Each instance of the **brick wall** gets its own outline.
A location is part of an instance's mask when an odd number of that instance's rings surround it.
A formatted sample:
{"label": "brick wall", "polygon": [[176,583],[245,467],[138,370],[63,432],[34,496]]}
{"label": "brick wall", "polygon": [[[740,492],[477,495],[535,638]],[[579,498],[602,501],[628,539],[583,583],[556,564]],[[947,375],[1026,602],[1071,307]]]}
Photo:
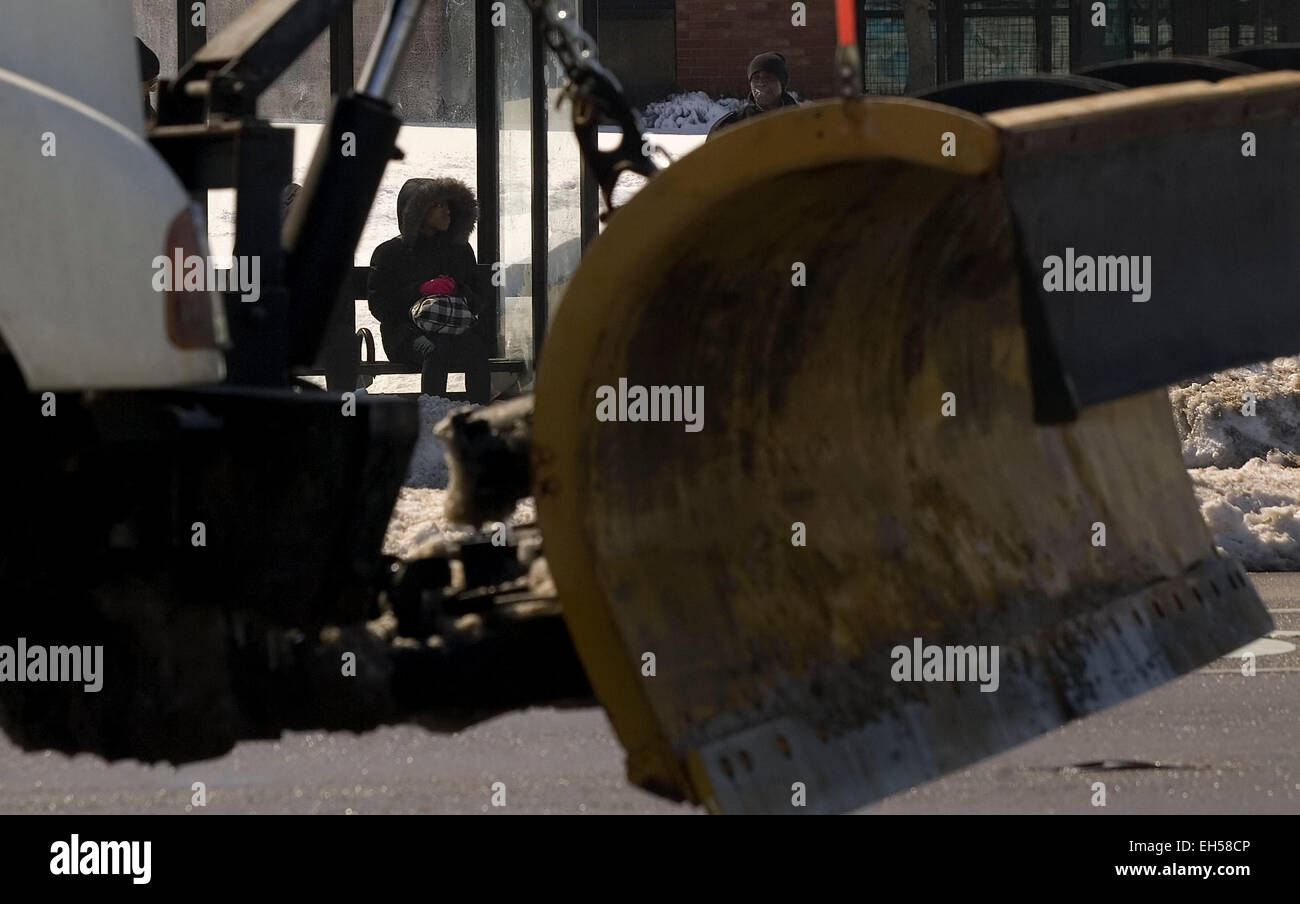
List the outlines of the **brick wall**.
{"label": "brick wall", "polygon": [[747,91],[746,70],[749,62],[757,53],[776,49],[788,59],[791,80],[789,85],[803,97],[819,98],[833,95],[835,35],[834,4],[829,0],[807,0],[807,25],[799,27],[792,25],[792,4],[789,0],[676,0],[677,81],[682,90],[702,90],[715,95],[740,96]]}

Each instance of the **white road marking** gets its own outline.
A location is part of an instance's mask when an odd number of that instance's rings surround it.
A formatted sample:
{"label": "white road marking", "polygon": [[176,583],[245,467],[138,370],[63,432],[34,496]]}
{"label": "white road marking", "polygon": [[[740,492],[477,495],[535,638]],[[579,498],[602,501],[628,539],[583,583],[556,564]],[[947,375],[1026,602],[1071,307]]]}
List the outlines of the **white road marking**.
{"label": "white road marking", "polygon": [[1265,636],[1223,655],[1227,657],[1239,658],[1250,652],[1258,656],[1280,655],[1296,650],[1296,645],[1284,640],[1277,640]]}

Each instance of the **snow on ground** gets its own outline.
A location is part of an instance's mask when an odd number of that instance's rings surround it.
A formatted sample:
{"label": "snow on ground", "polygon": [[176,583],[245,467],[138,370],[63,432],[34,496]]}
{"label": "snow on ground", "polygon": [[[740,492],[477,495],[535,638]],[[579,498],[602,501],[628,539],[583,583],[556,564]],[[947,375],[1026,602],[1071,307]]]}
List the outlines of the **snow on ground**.
{"label": "snow on ground", "polygon": [[477,407],[439,397],[424,395],[419,397],[419,433],[403,486],[420,489],[442,489],[448,485],[449,473],[442,444],[433,432],[435,425],[450,413],[463,407]]}
{"label": "snow on ground", "polygon": [[[435,425],[449,414],[461,407],[472,407],[443,398],[424,395],[419,398],[419,433],[406,478],[391,516],[384,542],[383,553],[412,559],[426,553],[429,544],[441,540],[455,540],[467,537],[473,532],[464,525],[453,524],[445,515],[446,492],[449,476],[443,445],[433,433]],[[520,502],[510,520],[513,525],[535,521],[535,507],[531,498]]]}
{"label": "snow on ground", "polygon": [[[403,487],[400,491],[386,533],[382,553],[408,559],[418,558],[429,555],[431,544],[445,540],[455,541],[468,538],[473,532],[463,525],[454,524],[445,516],[446,489]],[[536,521],[536,508],[531,497],[520,501],[510,519],[512,526]]]}
{"label": "snow on ground", "polygon": [[[646,137],[664,153],[654,155],[657,163],[670,165],[704,143],[706,135],[702,134],[680,134],[647,132]],[[615,185],[613,196],[615,207],[626,204],[649,180],[634,173],[624,172]],[[621,136],[617,133],[602,132],[600,136],[600,146],[602,150],[615,148]]]}
{"label": "snow on ground", "polygon": [[[1300,570],[1300,358],[1280,358],[1273,361],[1233,369],[1171,388],[1169,393],[1182,445],[1184,464],[1188,467],[1202,515],[1223,552],[1241,559],[1249,570]],[[1248,415],[1248,393],[1255,393],[1254,415]]]}

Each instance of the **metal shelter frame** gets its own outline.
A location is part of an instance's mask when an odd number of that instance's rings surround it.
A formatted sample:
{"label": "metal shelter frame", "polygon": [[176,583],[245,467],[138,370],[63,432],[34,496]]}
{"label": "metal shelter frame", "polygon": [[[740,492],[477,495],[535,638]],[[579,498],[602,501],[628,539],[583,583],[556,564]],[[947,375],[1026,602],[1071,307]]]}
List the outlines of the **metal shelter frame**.
{"label": "metal shelter frame", "polygon": [[[477,156],[476,192],[479,200],[478,258],[480,263],[500,260],[500,201],[502,185],[499,132],[502,113],[499,88],[501,72],[494,28],[491,24],[492,0],[475,0],[475,120]],[[549,274],[548,122],[546,68],[548,51],[538,31],[534,29],[531,47],[531,228],[532,344],[534,367],[540,358],[551,310],[558,299],[552,298]],[[356,56],[352,3],[333,19],[329,29],[329,71],[331,96],[338,96],[354,87],[354,63]],[[175,0],[178,71],[208,41],[207,26],[193,24],[190,0]],[[584,159],[581,163],[580,194],[581,244],[584,248],[599,232],[599,194],[594,175]],[[594,38],[598,38],[597,0],[575,0],[581,26]],[[495,335],[502,302],[500,289],[494,285],[493,330]]]}

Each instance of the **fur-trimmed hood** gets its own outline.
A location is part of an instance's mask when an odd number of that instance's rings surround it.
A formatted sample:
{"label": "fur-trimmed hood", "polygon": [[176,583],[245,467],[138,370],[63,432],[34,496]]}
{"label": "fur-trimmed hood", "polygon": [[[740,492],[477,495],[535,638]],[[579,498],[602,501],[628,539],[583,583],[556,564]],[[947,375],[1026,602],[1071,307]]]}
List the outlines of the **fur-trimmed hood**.
{"label": "fur-trimmed hood", "polygon": [[409,179],[400,190],[397,201],[398,223],[403,242],[407,246],[413,246],[419,238],[420,226],[432,205],[440,200],[447,200],[451,207],[450,225],[445,236],[453,244],[466,243],[477,222],[479,209],[474,192],[462,182],[454,178],[446,177],[437,179],[423,178]]}

